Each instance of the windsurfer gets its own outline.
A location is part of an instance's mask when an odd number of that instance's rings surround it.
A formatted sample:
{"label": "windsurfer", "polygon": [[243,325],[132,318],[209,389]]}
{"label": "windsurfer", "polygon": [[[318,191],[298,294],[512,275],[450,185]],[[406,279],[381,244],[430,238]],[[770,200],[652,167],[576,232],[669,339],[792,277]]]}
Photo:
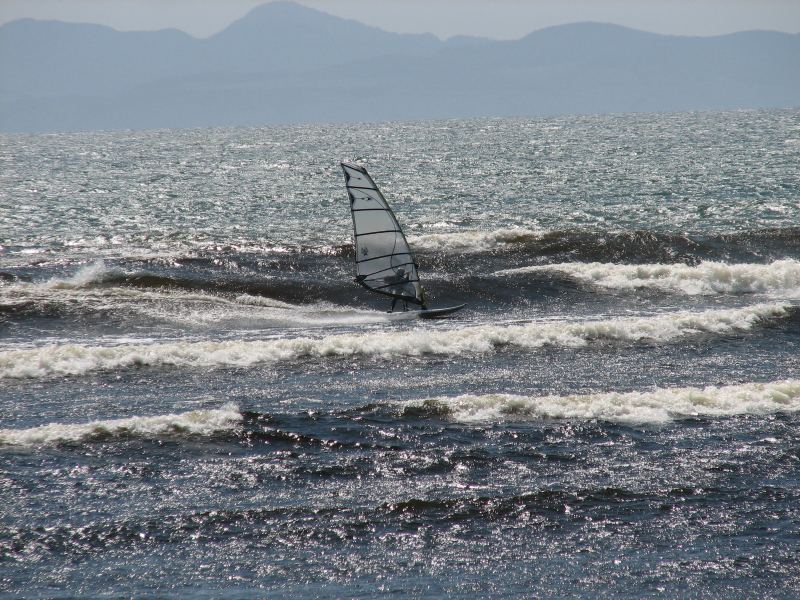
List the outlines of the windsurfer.
{"label": "windsurfer", "polygon": [[[409,280],[409,275],[402,266],[395,269],[394,273],[383,278],[386,286],[390,286],[388,290],[397,295],[393,298],[391,307],[389,312],[393,312],[398,299],[401,299],[402,293],[404,290],[404,286]],[[407,303],[405,299],[403,299],[404,310],[407,310]]]}

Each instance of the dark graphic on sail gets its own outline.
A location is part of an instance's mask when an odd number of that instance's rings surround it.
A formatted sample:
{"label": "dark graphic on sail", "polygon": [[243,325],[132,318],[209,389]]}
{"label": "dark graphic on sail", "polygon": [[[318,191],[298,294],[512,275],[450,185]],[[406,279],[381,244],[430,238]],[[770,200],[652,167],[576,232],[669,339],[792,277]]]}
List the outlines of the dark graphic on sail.
{"label": "dark graphic on sail", "polygon": [[413,256],[397,220],[381,192],[363,167],[342,163],[350,204],[354,230],[355,259],[357,270],[356,281],[372,291],[419,304],[424,304],[422,290]]}

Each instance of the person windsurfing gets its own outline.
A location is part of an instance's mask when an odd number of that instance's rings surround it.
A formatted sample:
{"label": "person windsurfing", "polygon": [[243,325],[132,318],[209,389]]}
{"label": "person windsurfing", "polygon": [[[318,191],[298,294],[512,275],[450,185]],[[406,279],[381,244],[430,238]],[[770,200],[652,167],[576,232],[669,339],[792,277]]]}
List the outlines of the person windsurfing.
{"label": "person windsurfing", "polygon": [[435,309],[428,309],[426,295],[420,282],[417,264],[400,225],[383,195],[363,166],[344,162],[340,164],[344,173],[353,226],[354,255],[356,268],[356,282],[374,293],[392,296],[393,300],[389,312],[393,312],[399,299],[403,301],[404,310],[408,311],[408,303],[420,305],[421,310],[415,311],[420,318],[439,318],[462,309],[464,305]]}
{"label": "person windsurfing", "polygon": [[[409,276],[404,267],[400,266],[395,270],[393,274],[385,276],[383,279],[388,288],[388,290],[396,294],[402,294],[403,290],[403,285],[409,281]],[[391,307],[389,312],[393,312],[400,296],[394,296],[392,302]],[[406,299],[403,299],[403,303],[404,311],[408,311]]]}

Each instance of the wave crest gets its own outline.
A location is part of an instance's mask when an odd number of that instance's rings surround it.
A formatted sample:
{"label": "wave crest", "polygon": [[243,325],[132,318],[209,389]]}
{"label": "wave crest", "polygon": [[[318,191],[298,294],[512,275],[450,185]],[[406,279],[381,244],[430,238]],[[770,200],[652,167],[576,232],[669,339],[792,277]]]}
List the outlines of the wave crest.
{"label": "wave crest", "polygon": [[408,331],[334,335],[318,338],[305,337],[255,341],[224,341],[178,342],[162,344],[134,344],[99,347],[69,344],[0,353],[0,378],[35,378],[59,375],[81,375],[89,372],[139,366],[176,366],[193,367],[248,366],[260,363],[335,356],[379,356],[389,358],[400,356],[455,355],[490,352],[499,347],[510,345],[529,349],[547,346],[580,347],[594,342],[627,343],[643,341],[665,343],[688,336],[706,334],[723,335],[750,330],[764,321],[789,317],[791,307],[778,304],[759,304],[739,309],[712,310],[701,312],[677,312],[644,317],[627,317],[575,322],[534,322],[521,325],[488,325],[440,330],[420,329]]}
{"label": "wave crest", "polygon": [[409,235],[409,243],[416,250],[422,252],[470,253],[483,252],[506,246],[528,242],[539,239],[543,232],[522,228],[502,228],[497,230],[487,231],[469,231],[435,234]]}
{"label": "wave crest", "polygon": [[785,293],[793,296],[800,295],[800,260],[786,259],[766,264],[729,264],[718,262],[703,262],[695,266],[683,264],[656,264],[626,265],[606,263],[567,263],[539,266],[532,266],[499,271],[494,274],[504,276],[549,271],[560,272],[580,281],[609,289],[620,289],[653,288],[694,295],[765,293]]}
{"label": "wave crest", "polygon": [[118,275],[120,271],[108,268],[103,261],[98,261],[92,264],[82,267],[73,275],[67,278],[54,277],[40,286],[44,288],[59,289],[74,289],[86,287],[95,284],[102,283],[110,277]]}
{"label": "wave crest", "polygon": [[129,437],[148,438],[179,435],[208,436],[222,432],[236,430],[244,419],[235,404],[226,404],[222,408],[213,410],[197,410],[181,413],[146,417],[140,416],[120,419],[95,421],[83,424],[69,424],[55,423],[27,429],[0,429],[0,446],[19,446],[23,447],[84,442],[110,438]]}
{"label": "wave crest", "polygon": [[529,396],[506,394],[468,395],[432,398],[402,403],[402,413],[410,416],[432,414],[463,422],[489,422],[511,420],[575,419],[580,420],[600,420],[623,423],[663,423],[682,418],[699,417],[722,417],[749,414],[765,414],[800,411],[800,379],[774,382],[722,386],[666,388],[645,392],[611,392],[581,395],[557,396]]}

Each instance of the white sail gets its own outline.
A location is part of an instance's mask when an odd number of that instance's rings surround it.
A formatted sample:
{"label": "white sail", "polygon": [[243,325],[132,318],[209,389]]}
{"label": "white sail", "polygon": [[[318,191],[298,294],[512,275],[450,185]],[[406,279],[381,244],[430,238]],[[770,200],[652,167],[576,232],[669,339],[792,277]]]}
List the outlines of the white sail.
{"label": "white sail", "polygon": [[415,261],[397,219],[377,186],[363,167],[342,163],[349,198],[354,230],[355,259],[357,271],[356,281],[372,291],[419,304],[424,305],[423,292],[420,284]]}

